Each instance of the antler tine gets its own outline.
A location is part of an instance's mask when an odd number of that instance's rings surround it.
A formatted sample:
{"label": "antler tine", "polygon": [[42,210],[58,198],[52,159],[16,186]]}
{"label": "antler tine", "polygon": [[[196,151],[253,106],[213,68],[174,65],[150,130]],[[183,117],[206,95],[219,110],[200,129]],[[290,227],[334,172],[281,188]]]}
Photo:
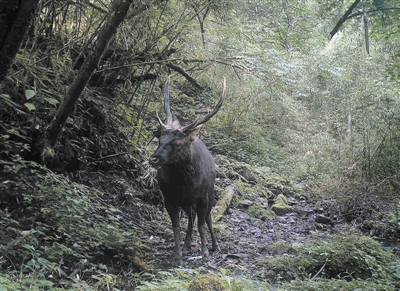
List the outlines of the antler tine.
{"label": "antler tine", "polygon": [[226,85],[226,78],[224,77],[223,85],[223,89],[220,100],[219,101],[213,110],[204,117],[203,119],[199,120],[200,117],[198,116],[195,121],[188,125],[180,129],[184,133],[200,125],[205,123],[218,112],[222,105],[225,97]]}
{"label": "antler tine", "polygon": [[167,123],[166,127],[172,127],[172,122],[173,122],[172,118],[172,114],[170,108],[169,88],[170,81],[170,77],[169,75],[165,85],[164,92],[164,107],[167,118]]}
{"label": "antler tine", "polygon": [[156,112],[156,115],[161,126],[165,129],[167,128],[167,125],[164,124],[158,114],[158,109]]}

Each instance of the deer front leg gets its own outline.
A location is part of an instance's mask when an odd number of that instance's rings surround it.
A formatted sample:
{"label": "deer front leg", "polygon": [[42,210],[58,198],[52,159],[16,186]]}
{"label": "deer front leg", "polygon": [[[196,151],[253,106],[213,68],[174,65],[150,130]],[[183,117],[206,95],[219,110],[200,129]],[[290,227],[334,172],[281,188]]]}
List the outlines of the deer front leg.
{"label": "deer front leg", "polygon": [[182,265],[182,253],[180,247],[180,231],[181,231],[179,219],[179,207],[173,205],[167,202],[166,203],[166,208],[169,215],[172,223],[172,227],[174,235],[174,243],[175,241],[174,250],[174,266],[178,266]]}
{"label": "deer front leg", "polygon": [[185,242],[183,248],[183,255],[187,255],[189,252],[191,248],[192,237],[193,233],[193,226],[195,218],[195,214],[196,215],[194,210],[192,207],[188,207],[188,209],[185,209],[186,214],[187,212],[188,218],[188,227],[186,233]]}

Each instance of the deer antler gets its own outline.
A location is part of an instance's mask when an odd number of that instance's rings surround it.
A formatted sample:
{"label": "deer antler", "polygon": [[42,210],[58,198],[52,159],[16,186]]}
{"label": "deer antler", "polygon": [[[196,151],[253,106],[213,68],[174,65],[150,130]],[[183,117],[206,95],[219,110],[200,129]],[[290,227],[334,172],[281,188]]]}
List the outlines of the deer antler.
{"label": "deer antler", "polygon": [[168,76],[168,78],[165,84],[164,91],[164,108],[167,118],[167,124],[164,124],[158,114],[158,111],[156,111],[156,115],[158,120],[160,124],[164,129],[171,128],[172,128],[172,123],[173,123],[171,110],[170,109],[169,87],[170,80],[170,76]]}
{"label": "deer antler", "polygon": [[166,127],[172,127],[172,122],[173,122],[172,118],[172,114],[170,108],[169,88],[170,81],[170,77],[169,75],[165,85],[164,92],[164,106],[165,112],[167,116],[167,123]]}
{"label": "deer antler", "polygon": [[200,116],[197,117],[195,121],[194,121],[190,124],[181,128],[181,132],[186,133],[198,126],[205,123],[218,112],[221,107],[223,103],[223,99],[225,98],[226,84],[226,78],[224,77],[223,85],[223,89],[220,100],[219,101],[213,110],[209,113],[203,118],[199,120]]}

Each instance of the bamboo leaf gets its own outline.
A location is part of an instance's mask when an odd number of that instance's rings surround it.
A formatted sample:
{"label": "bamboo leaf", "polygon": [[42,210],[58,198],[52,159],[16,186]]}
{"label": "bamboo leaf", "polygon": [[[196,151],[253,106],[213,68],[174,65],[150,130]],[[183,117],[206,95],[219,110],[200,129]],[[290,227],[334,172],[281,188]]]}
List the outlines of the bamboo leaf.
{"label": "bamboo leaf", "polygon": [[36,110],[36,106],[34,104],[30,103],[26,103],[24,104],[28,109],[30,111]]}
{"label": "bamboo leaf", "polygon": [[50,104],[55,105],[59,104],[59,101],[57,99],[50,97],[44,97],[44,101],[45,100],[50,103]]}
{"label": "bamboo leaf", "polygon": [[27,99],[28,100],[32,98],[36,95],[36,92],[33,90],[26,90],[25,92],[25,96]]}

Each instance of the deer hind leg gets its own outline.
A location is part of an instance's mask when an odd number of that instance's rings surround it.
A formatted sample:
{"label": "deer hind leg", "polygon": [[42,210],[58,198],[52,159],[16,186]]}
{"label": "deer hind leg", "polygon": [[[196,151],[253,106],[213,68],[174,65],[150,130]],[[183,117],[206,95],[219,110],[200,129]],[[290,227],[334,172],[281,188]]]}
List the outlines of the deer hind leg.
{"label": "deer hind leg", "polygon": [[171,220],[174,236],[174,243],[175,241],[174,250],[174,266],[178,266],[182,265],[182,253],[180,247],[180,230],[181,232],[179,217],[179,207],[175,206],[170,203],[166,201],[165,204],[166,208]]}
{"label": "deer hind leg", "polygon": [[196,215],[195,210],[191,207],[184,209],[188,216],[188,225],[186,233],[185,242],[183,248],[183,255],[187,255],[189,252],[191,248],[192,237],[193,233],[193,226]]}
{"label": "deer hind leg", "polygon": [[209,253],[206,245],[205,230],[206,215],[207,215],[206,207],[202,206],[204,205],[198,204],[200,205],[197,205],[198,226],[199,235],[200,233],[201,243],[201,247],[203,260],[207,260],[209,255]]}
{"label": "deer hind leg", "polygon": [[215,236],[213,229],[211,216],[211,212],[212,211],[208,212],[208,213],[206,217],[206,221],[209,231],[211,235],[212,243],[212,251],[220,251],[220,249]]}

